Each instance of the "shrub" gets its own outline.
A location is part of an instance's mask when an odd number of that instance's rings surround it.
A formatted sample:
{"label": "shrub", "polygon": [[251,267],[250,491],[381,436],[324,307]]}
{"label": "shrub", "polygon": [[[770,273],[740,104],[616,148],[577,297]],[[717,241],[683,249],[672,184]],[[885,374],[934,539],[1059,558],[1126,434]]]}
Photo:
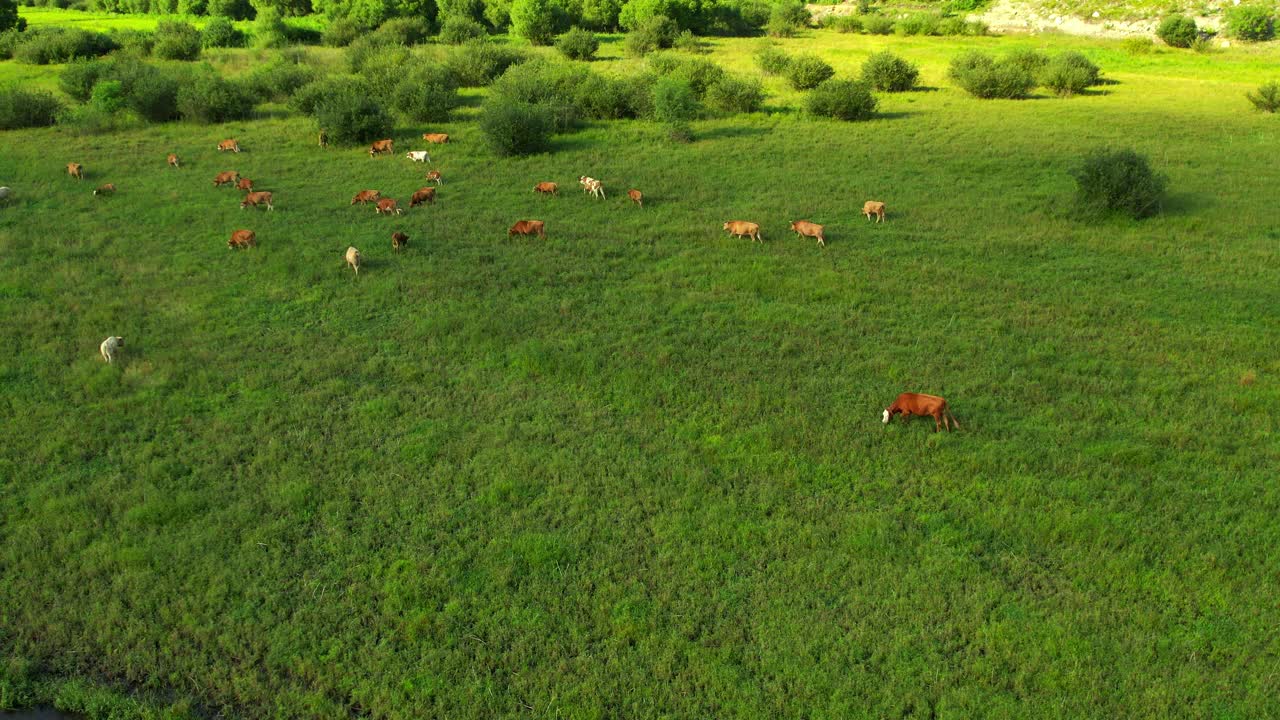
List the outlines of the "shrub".
{"label": "shrub", "polygon": [[331,94],[319,99],[314,106],[314,114],[320,127],[327,135],[330,141],[339,145],[357,145],[385,138],[392,132],[393,119],[387,111],[360,83],[328,84]]}
{"label": "shrub", "polygon": [[1146,158],[1131,150],[1096,150],[1085,157],[1072,172],[1077,184],[1076,203],[1082,213],[1095,215],[1122,213],[1138,219],[1158,212],[1167,182],[1166,178],[1152,170]]}
{"label": "shrub", "polygon": [[710,86],[705,95],[705,101],[711,108],[730,113],[746,113],[758,111],[764,102],[765,94],[762,83],[758,80],[725,75]]}
{"label": "shrub", "polygon": [[428,21],[420,17],[401,17],[387,20],[373,33],[380,38],[390,43],[405,46],[412,46],[424,43],[430,37],[432,28]]}
{"label": "shrub", "polygon": [[863,24],[861,19],[856,16],[850,15],[834,16],[830,24],[837,32],[849,34],[855,34],[863,31]]}
{"label": "shrub", "polygon": [[590,77],[590,72],[582,66],[538,60],[509,68],[493,85],[493,93],[520,103],[542,106],[550,111],[555,131],[562,132],[570,129],[579,119],[578,103],[579,87]]}
{"label": "shrub", "polygon": [[1191,49],[1197,53],[1204,54],[1213,53],[1219,51],[1213,45],[1209,38],[1201,36],[1196,38],[1191,45]]}
{"label": "shrub", "polygon": [[1178,14],[1173,14],[1165,17],[1158,26],[1156,33],[1159,38],[1171,47],[1184,48],[1189,48],[1198,37],[1198,30],[1195,22],[1192,18]]}
{"label": "shrub", "polygon": [[0,33],[11,29],[20,32],[25,30],[27,23],[25,19],[19,16],[17,8],[17,3],[13,0],[0,0]]}
{"label": "shrub", "polygon": [[300,88],[316,80],[316,73],[310,67],[290,62],[281,57],[268,64],[259,66],[246,77],[245,85],[259,101],[286,101]]}
{"label": "shrub", "polygon": [[1272,39],[1275,35],[1274,30],[1274,19],[1267,8],[1256,5],[1241,5],[1228,8],[1226,12],[1226,26],[1231,35],[1236,38],[1247,41],[1264,41]]}
{"label": "shrub", "polygon": [[1030,73],[1033,77],[1049,63],[1049,56],[1035,50],[1024,48],[1020,48],[1010,51],[1005,58],[1005,62],[1012,64]]}
{"label": "shrub", "polygon": [[322,40],[325,45],[332,47],[347,47],[365,34],[368,30],[362,24],[352,18],[342,18],[331,21],[325,29],[322,36]]}
{"label": "shrub", "polygon": [[235,28],[232,22],[224,17],[214,17],[209,20],[201,31],[202,44],[206,48],[217,48],[240,47],[244,45],[245,39],[244,34]]}
{"label": "shrub", "polygon": [[94,85],[89,102],[89,105],[98,111],[109,114],[116,113],[125,108],[125,102],[122,83],[117,80],[104,80]]}
{"label": "shrub", "polygon": [[10,130],[23,128],[48,126],[53,124],[62,108],[61,103],[50,92],[31,90],[12,85],[0,89],[0,130]]}
{"label": "shrub", "polygon": [[972,20],[966,22],[965,34],[972,36],[985,36],[989,34],[990,30],[989,25],[985,22],[981,20]]}
{"label": "shrub", "polygon": [[443,66],[432,62],[414,66],[395,88],[392,94],[392,106],[399,112],[411,120],[423,122],[438,122],[447,120],[452,109],[462,104],[457,89],[456,78]]}
{"label": "shrub", "polygon": [[932,13],[916,13],[897,21],[894,30],[897,34],[906,36],[917,35],[939,35],[940,16]]}
{"label": "shrub", "polygon": [[522,102],[500,95],[495,95],[486,100],[482,108],[479,125],[489,147],[500,156],[525,155],[544,151],[548,148],[553,124],[551,111],[545,107]]}
{"label": "shrub", "polygon": [[614,78],[591,74],[577,88],[576,104],[583,116],[592,119],[613,119],[645,117],[652,114],[652,77],[647,75],[623,78]]}
{"label": "shrub", "polygon": [[555,44],[557,50],[567,58],[572,60],[591,61],[599,47],[599,41],[591,31],[575,27],[559,37]]}
{"label": "shrub", "polygon": [[1052,59],[1041,71],[1041,84],[1047,85],[1046,73],[1053,72],[1060,77],[1065,73],[1073,76],[1083,83],[1076,91],[1089,87],[1101,84],[1101,72],[1099,67],[1078,51],[1065,51]]}
{"label": "shrub", "polygon": [[449,16],[442,24],[438,37],[439,41],[447,44],[460,45],[478,39],[486,38],[488,34],[484,26],[471,18],[459,16]]}
{"label": "shrub", "polygon": [[1058,59],[1054,59],[1045,69],[1041,71],[1040,82],[1043,86],[1060,96],[1070,96],[1080,92],[1091,85],[1088,70],[1062,62]]}
{"label": "shrub", "polygon": [[1124,51],[1130,54],[1148,54],[1154,51],[1155,47],[1154,43],[1150,38],[1138,36],[1127,38],[1121,43]]}
{"label": "shrub", "polygon": [[781,75],[786,73],[791,61],[790,56],[780,48],[770,45],[764,45],[755,53],[755,59],[757,64],[766,75]]}
{"label": "shrub", "polygon": [[793,37],[795,33],[808,25],[812,18],[803,3],[796,0],[781,0],[773,5],[770,14],[766,29],[767,34],[774,37]]}
{"label": "shrub", "polygon": [[87,101],[91,95],[94,85],[107,75],[110,65],[107,61],[95,59],[77,59],[66,65],[59,78],[59,86],[62,91],[75,100],[82,102]]}
{"label": "shrub", "polygon": [[660,49],[671,48],[676,39],[679,29],[674,21],[662,15],[656,15],[646,19],[638,24],[627,36],[625,45],[627,53],[633,56],[643,56]]}
{"label": "shrub", "polygon": [[461,86],[471,87],[486,86],[512,66],[525,61],[526,56],[518,51],[483,40],[473,40],[453,52],[446,60],[446,65],[457,79]]}
{"label": "shrub", "polygon": [[157,26],[155,33],[156,41],[153,50],[154,56],[161,59],[192,61],[199,57],[203,44],[203,39],[200,31],[190,24],[184,22],[160,21]]}
{"label": "shrub", "polygon": [[184,119],[207,123],[218,123],[247,118],[251,113],[253,106],[253,99],[248,90],[239,84],[223,79],[210,69],[196,74],[179,88],[177,96],[177,108]]}
{"label": "shrub", "polygon": [[798,90],[806,90],[814,88],[834,75],[834,69],[827,63],[817,56],[809,54],[800,54],[791,59],[787,69],[787,78],[792,87]]}
{"label": "shrub", "polygon": [[289,28],[285,24],[282,16],[277,8],[268,6],[260,9],[254,22],[253,37],[255,46],[261,48],[281,48],[290,44]]}
{"label": "shrub", "polygon": [[673,78],[660,78],[653,86],[653,115],[654,119],[667,125],[669,137],[674,141],[687,142],[692,141],[692,132],[688,122],[695,117],[698,111],[698,100],[693,90],[685,80]]}
{"label": "shrub", "polygon": [[969,23],[960,17],[948,17],[941,19],[937,27],[937,34],[944,36],[959,36],[969,34]]}
{"label": "shrub", "polygon": [[207,15],[213,17],[226,17],[233,20],[246,20],[254,17],[254,10],[248,0],[208,0],[206,11]]}
{"label": "shrub", "polygon": [[919,69],[914,65],[888,51],[883,51],[870,56],[862,67],[862,80],[878,91],[901,92],[913,89],[919,77]]}
{"label": "shrub", "polygon": [[876,35],[887,35],[893,32],[895,24],[892,19],[881,15],[870,15],[863,20],[863,28],[867,34]]}
{"label": "shrub", "polygon": [[998,98],[1015,99],[1025,97],[1036,84],[1032,74],[1017,63],[1007,59],[997,62],[987,55],[974,51],[969,51],[954,58],[950,66],[949,75],[960,87],[976,97],[985,99]]}
{"label": "shrub", "polygon": [[686,81],[699,99],[705,95],[709,87],[724,77],[726,73],[720,66],[707,59],[683,57],[674,53],[654,53],[649,58],[648,65],[658,76],[667,76]]}
{"label": "shrub", "polygon": [[139,61],[125,62],[117,60],[110,71],[110,76],[121,81],[128,106],[141,117],[152,122],[163,122],[177,119],[180,115],[178,107],[178,97],[181,80],[188,72],[175,73]]}
{"label": "shrub", "polygon": [[806,100],[809,112],[814,116],[825,117],[848,121],[866,120],[873,117],[878,106],[878,101],[871,92],[870,86],[865,83],[832,78],[825,81],[810,92]]}
{"label": "shrub", "polygon": [[122,50],[140,56],[146,56],[151,55],[156,43],[156,37],[154,33],[140,30],[122,29],[115,29],[110,32],[111,40]]}
{"label": "shrub", "polygon": [[689,53],[701,53],[705,51],[701,42],[693,32],[688,30],[682,30],[676,37],[672,44],[672,48],[678,50]]}
{"label": "shrub", "polygon": [[368,95],[370,91],[367,83],[362,78],[341,77],[316,80],[303,86],[293,93],[288,104],[291,109],[302,114],[314,115],[319,104],[328,97],[350,94]]}
{"label": "shrub", "polygon": [[1280,110],[1280,83],[1273,81],[1259,87],[1256,93],[1251,92],[1246,94],[1246,96],[1256,109],[1264,112],[1275,113]]}
{"label": "shrub", "polygon": [[68,62],[76,58],[86,58],[104,55],[118,48],[113,40],[105,34],[76,29],[67,29],[52,27],[38,29],[25,32],[26,38],[14,49],[14,55],[20,62],[43,65]]}
{"label": "shrub", "polygon": [[17,47],[26,36],[26,35],[15,29],[11,29],[0,32],[0,60],[7,60],[13,57]]}
{"label": "shrub", "polygon": [[548,45],[552,43],[555,33],[555,20],[553,8],[549,0],[513,0],[510,13],[511,28],[514,34],[527,40],[534,45]]}

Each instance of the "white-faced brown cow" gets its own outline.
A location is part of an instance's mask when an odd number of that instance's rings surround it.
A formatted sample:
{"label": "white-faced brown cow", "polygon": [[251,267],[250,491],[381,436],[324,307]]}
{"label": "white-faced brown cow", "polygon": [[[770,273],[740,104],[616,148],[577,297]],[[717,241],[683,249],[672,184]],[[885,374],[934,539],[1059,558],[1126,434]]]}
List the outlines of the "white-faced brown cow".
{"label": "white-faced brown cow", "polygon": [[903,392],[899,395],[891,406],[884,409],[882,419],[883,423],[888,424],[896,414],[901,414],[906,418],[912,415],[925,416],[932,416],[935,420],[935,433],[945,426],[949,433],[954,425],[955,429],[960,429],[960,425],[951,413],[945,399],[938,396],[924,394]]}
{"label": "white-faced brown cow", "polygon": [[383,140],[375,141],[371,146],[369,152],[370,156],[372,157],[378,154],[389,154],[393,153],[393,139],[385,139]]}
{"label": "white-faced brown cow", "polygon": [[442,176],[439,170],[432,170],[426,173],[426,178],[428,181],[435,182],[437,186],[442,185]]}

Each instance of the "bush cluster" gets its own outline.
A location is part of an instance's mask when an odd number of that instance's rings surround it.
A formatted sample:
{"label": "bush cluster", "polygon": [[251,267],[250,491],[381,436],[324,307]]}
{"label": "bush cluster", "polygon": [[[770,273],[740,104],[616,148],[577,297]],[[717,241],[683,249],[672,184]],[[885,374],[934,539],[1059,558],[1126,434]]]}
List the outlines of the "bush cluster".
{"label": "bush cluster", "polygon": [[161,21],[157,26],[155,32],[155,42],[151,53],[156,57],[162,59],[191,61],[198,58],[205,42],[200,30],[186,22]]}
{"label": "bush cluster", "polygon": [[231,20],[224,17],[214,17],[207,22],[201,32],[202,45],[206,48],[217,48],[240,47],[244,45],[246,40],[244,33],[236,29]]}
{"label": "bush cluster", "polygon": [[339,18],[330,22],[325,29],[322,36],[324,45],[332,47],[346,47],[368,33],[368,28],[352,18]]}
{"label": "bush cluster", "polygon": [[1157,36],[1169,46],[1180,48],[1189,48],[1198,37],[1198,29],[1195,22],[1192,18],[1178,14],[1173,14],[1163,18],[1156,31]]}
{"label": "bush cluster", "polygon": [[301,87],[316,81],[317,72],[308,66],[288,61],[282,57],[268,64],[259,66],[249,74],[244,81],[246,87],[258,101],[288,101]]}
{"label": "bush cluster", "polygon": [[748,113],[758,111],[763,104],[765,93],[762,83],[758,80],[725,75],[708,88],[704,97],[706,104],[712,108],[728,113]]}
{"label": "bush cluster", "polygon": [[477,87],[489,85],[510,67],[525,61],[528,57],[517,50],[483,40],[472,40],[452,52],[446,59],[445,64],[455,76],[462,87]]}
{"label": "bush cluster", "polygon": [[451,111],[461,103],[456,77],[443,65],[432,63],[422,63],[414,66],[402,78],[392,93],[392,107],[411,120],[422,122],[438,122],[447,120]]}
{"label": "bush cluster", "polygon": [[661,15],[654,15],[639,23],[626,37],[625,46],[626,52],[630,55],[640,57],[661,49],[671,48],[679,35],[679,28],[675,21]]}
{"label": "bush cluster", "polygon": [[15,85],[0,88],[0,130],[9,130],[32,127],[39,127],[53,125],[63,106],[52,94],[44,91],[32,90]]}
{"label": "bush cluster", "polygon": [[1131,150],[1097,150],[1086,156],[1072,172],[1077,184],[1076,202],[1079,212],[1089,215],[1123,214],[1136,218],[1146,217],[1158,212],[1168,179],[1153,170],[1145,157]]}
{"label": "bush cluster", "polygon": [[987,99],[998,98],[1012,99],[1025,98],[1036,85],[1033,73],[1016,60],[1008,58],[997,61],[990,56],[976,51],[969,51],[954,58],[950,64],[949,75],[954,82],[975,97]]}
{"label": "bush cluster", "polygon": [[1067,51],[1053,58],[1040,70],[1039,81],[1041,85],[1061,96],[1068,96],[1081,92],[1087,88],[1096,85],[1100,82],[1100,68],[1077,51]]}
{"label": "bush cluster", "polygon": [[547,107],[523,102],[501,95],[494,95],[487,99],[483,105],[479,122],[479,127],[488,145],[496,154],[504,156],[533,154],[548,149],[553,127],[552,111]]}
{"label": "bush cluster", "polygon": [[865,83],[831,78],[816,87],[806,98],[807,107],[811,115],[849,121],[865,120],[873,117],[879,103],[872,93],[870,86]]}
{"label": "bush cluster", "polygon": [[248,118],[253,108],[253,98],[249,90],[241,84],[224,79],[209,68],[202,72],[196,73],[179,87],[177,95],[177,108],[184,119],[205,123],[218,123]]}
{"label": "bush cluster", "polygon": [[178,90],[186,74],[178,70],[164,69],[132,57],[117,57],[108,59],[78,60],[67,65],[59,79],[60,88],[68,95],[81,102],[89,101],[97,85],[103,81],[119,82],[125,106],[142,118],[154,122],[163,122],[176,119],[179,115],[177,102]]}
{"label": "bush cluster", "polygon": [[773,37],[792,37],[799,31],[808,26],[812,19],[804,4],[798,0],[779,0],[773,4],[766,27],[767,34]]}
{"label": "bush cluster", "polygon": [[862,80],[878,91],[901,92],[910,90],[915,86],[919,76],[919,69],[914,65],[888,51],[883,51],[871,55],[864,63],[862,69]]}
{"label": "bush cluster", "polygon": [[559,37],[555,44],[558,51],[567,58],[573,60],[589,61],[593,59],[599,47],[599,40],[591,31],[575,27]]}
{"label": "bush cluster", "polygon": [[1247,41],[1266,41],[1275,38],[1275,20],[1270,9],[1260,5],[1240,5],[1226,9],[1226,26],[1229,32],[1233,37]]}
{"label": "bush cluster", "polygon": [[1270,113],[1275,113],[1280,110],[1280,82],[1271,81],[1259,87],[1257,91],[1246,93],[1246,96],[1257,110]]}
{"label": "bush cluster", "polygon": [[487,38],[488,32],[484,25],[473,19],[468,17],[454,15],[447,17],[443,22],[438,37],[439,41],[446,44],[461,45],[479,39]]}
{"label": "bush cluster", "polygon": [[317,79],[303,86],[293,93],[289,100],[288,105],[293,111],[308,115],[315,115],[317,108],[322,101],[328,97],[349,94],[358,94],[369,95],[370,91],[367,83],[362,78],[346,76]]}
{"label": "bush cluster", "polygon": [[39,65],[65,63],[77,58],[99,57],[119,48],[109,35],[85,30],[54,27],[43,27],[28,30],[18,36],[18,43],[13,51],[14,57],[21,62]]}
{"label": "bush cluster", "polygon": [[327,135],[330,142],[339,145],[354,145],[363,144],[388,137],[393,127],[393,119],[386,109],[372,96],[361,83],[328,83],[324,87],[328,94],[315,99],[313,111],[319,126]]}
{"label": "bush cluster", "polygon": [[895,22],[891,19],[881,15],[870,15],[862,21],[863,28],[866,33],[872,35],[887,35],[893,33]]}
{"label": "bush cluster", "polygon": [[772,45],[764,45],[755,53],[755,61],[765,75],[782,75],[786,73],[791,61],[790,56],[783,50]]}

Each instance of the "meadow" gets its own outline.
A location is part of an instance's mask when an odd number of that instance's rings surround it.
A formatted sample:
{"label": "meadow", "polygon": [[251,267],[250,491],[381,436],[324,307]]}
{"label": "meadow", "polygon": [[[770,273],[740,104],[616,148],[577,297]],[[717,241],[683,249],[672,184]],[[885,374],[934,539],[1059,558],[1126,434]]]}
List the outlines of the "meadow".
{"label": "meadow", "polygon": [[[1251,111],[1242,94],[1275,74],[1276,46],[1127,55],[1119,44],[1062,37],[876,38],[813,30],[779,45],[818,53],[848,77],[871,52],[886,47],[921,66],[923,90],[881,97],[876,120],[847,124],[806,117],[798,94],[771,77],[764,112],[694,122],[692,144],[670,143],[662,126],[642,121],[593,122],[536,157],[494,158],[473,123],[480,90],[448,124],[396,127],[397,156],[315,146],[315,123],[273,105],[253,120],[210,126],[175,123],[92,136],[57,127],[0,133],[0,183],[16,190],[0,211],[0,310],[8,340],[0,371],[0,708],[50,703],[104,717],[429,718],[1277,717],[1280,692],[1277,587],[1280,355],[1278,118]],[[1115,82],[1070,99],[976,100],[945,79],[948,59],[970,47],[1081,49]],[[1072,212],[1070,167],[1093,147],[1134,147],[1169,177],[1170,194],[1156,217],[1085,222]],[[406,202],[425,171],[402,156],[425,130],[453,136],[431,153],[444,178],[437,204],[388,219],[347,203],[368,186]],[[880,411],[902,390],[945,395],[964,430],[936,435],[928,419],[881,425]],[[240,210],[234,191],[210,187],[212,175],[233,168],[276,194],[276,211]],[[712,39],[706,57],[748,75],[759,39]],[[635,69],[613,36],[592,67],[621,74]],[[719,227],[730,218],[760,222],[765,244],[730,239]],[[826,250],[787,231],[801,217],[827,225]],[[214,65],[233,75],[252,63],[252,49],[213,52]],[[505,237],[519,218],[545,220],[547,240]],[[106,366],[96,349],[108,334],[127,338],[120,365]],[[259,248],[233,253],[226,238],[237,227],[256,230]],[[582,173],[604,180],[609,198],[594,202],[576,190]],[[887,222],[869,225],[859,212],[867,198],[888,203]],[[358,279],[342,262],[348,244],[366,257]],[[559,181],[563,197],[535,197],[533,184]],[[224,137],[240,139],[242,155],[215,152]],[[391,253],[393,230],[412,236],[407,251]],[[68,161],[85,163],[84,183],[65,177]],[[309,48],[315,63],[337,63],[333,49]],[[0,63],[0,74],[58,70]],[[629,186],[646,192],[643,210],[625,200]],[[120,187],[112,197],[89,192],[104,181]]]}

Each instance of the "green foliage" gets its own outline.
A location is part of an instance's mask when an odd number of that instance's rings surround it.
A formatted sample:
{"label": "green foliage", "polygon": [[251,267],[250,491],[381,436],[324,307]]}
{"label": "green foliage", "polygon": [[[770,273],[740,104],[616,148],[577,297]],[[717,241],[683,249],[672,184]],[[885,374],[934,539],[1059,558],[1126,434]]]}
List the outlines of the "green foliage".
{"label": "green foliage", "polygon": [[331,47],[347,47],[368,32],[368,29],[352,18],[339,18],[331,21],[326,28],[323,35],[324,44]]}
{"label": "green foliage", "polygon": [[411,120],[422,122],[442,122],[447,120],[451,110],[462,103],[457,90],[457,80],[449,70],[442,65],[431,63],[421,63],[412,66],[396,87],[392,96],[392,107]]}
{"label": "green foliage", "polygon": [[557,38],[555,45],[559,53],[572,60],[588,61],[592,60],[599,47],[599,41],[591,31],[575,27]]}
{"label": "green foliage", "polygon": [[1152,169],[1146,157],[1132,150],[1095,150],[1088,154],[1071,172],[1077,183],[1076,204],[1079,212],[1088,215],[1123,214],[1135,218],[1147,217],[1158,212],[1167,184],[1167,178]]}
{"label": "green foliage", "polygon": [[279,10],[273,7],[267,7],[259,10],[254,22],[253,39],[255,46],[261,48],[282,48],[290,44],[289,31]]}
{"label": "green foliage", "polygon": [[1066,51],[1054,57],[1039,72],[1039,83],[1059,95],[1068,96],[1078,93],[1089,87],[1097,85],[1101,82],[1100,68],[1081,53],[1077,51]]}
{"label": "green foliage", "polygon": [[86,59],[82,58],[73,61],[65,66],[59,77],[59,86],[62,91],[75,100],[85,102],[90,98],[94,85],[107,74],[111,66],[109,62],[97,59]]}
{"label": "green foliage", "polygon": [[439,41],[446,44],[460,45],[487,38],[488,33],[483,24],[470,18],[458,16],[448,16],[443,22],[438,37]]}
{"label": "green foliage", "polygon": [[510,20],[513,33],[528,40],[535,45],[548,45],[553,42],[556,30],[554,14],[550,0],[513,0],[510,13]]}
{"label": "green foliage", "polygon": [[604,120],[647,117],[652,116],[652,75],[615,78],[591,73],[578,85],[575,103],[583,118]]}
{"label": "green foliage", "polygon": [[93,88],[89,103],[94,109],[106,113],[117,113],[126,107],[121,82],[117,80],[105,80],[96,84]]}
{"label": "green foliage", "polygon": [[373,34],[389,43],[408,47],[418,45],[426,42],[432,33],[431,25],[426,19],[419,17],[400,17],[388,20],[381,25]]}
{"label": "green foliage", "polygon": [[687,83],[698,98],[702,98],[710,86],[726,76],[724,69],[711,60],[703,58],[692,58],[672,52],[660,52],[649,55],[648,66],[655,74],[681,80]]}
{"label": "green foliage", "polygon": [[893,33],[895,25],[894,20],[888,17],[877,14],[872,14],[864,18],[862,23],[864,31],[868,34],[873,35],[887,35]]}
{"label": "green foliage", "polygon": [[893,30],[898,34],[906,36],[918,35],[935,36],[941,34],[941,16],[935,13],[915,13],[897,21]]}
{"label": "green foliage", "polygon": [[782,75],[787,72],[791,62],[791,57],[780,48],[770,44],[760,46],[754,56],[756,63],[766,75]]}
{"label": "green foliage", "polygon": [[833,28],[838,32],[848,34],[855,34],[863,32],[863,24],[862,19],[854,15],[842,15],[840,16],[831,16],[829,26]]}
{"label": "green foliage", "polygon": [[549,147],[554,122],[552,112],[547,106],[521,102],[503,95],[492,95],[482,105],[479,127],[489,148],[496,154],[500,156],[527,155],[546,151]]}
{"label": "green foliage", "polygon": [[189,23],[172,21],[162,21],[156,26],[153,54],[158,59],[191,61],[197,59],[200,55],[203,44],[203,39],[200,31]]}
{"label": "green foliage", "polygon": [[806,101],[808,112],[817,117],[827,117],[847,121],[855,121],[866,120],[874,117],[878,103],[867,83],[832,78],[824,81],[808,94]]}
{"label": "green foliage", "polygon": [[580,87],[590,75],[590,71],[584,66],[545,60],[535,60],[509,68],[493,85],[493,93],[507,98],[517,103],[541,106],[549,110],[553,121],[553,131],[563,132],[572,128],[579,118],[578,101]]}
{"label": "green foliage", "polygon": [[16,49],[27,36],[23,33],[15,29],[10,29],[5,31],[0,32],[0,60],[5,60],[13,58]]}
{"label": "green foliage", "polygon": [[249,73],[244,80],[245,85],[259,102],[271,101],[282,102],[288,101],[298,89],[316,81],[317,77],[316,71],[306,65],[290,62],[283,58],[278,58],[270,63],[259,66]]}
{"label": "green foliage", "polygon": [[26,31],[21,42],[14,50],[14,57],[21,62],[40,65],[60,63],[65,63],[77,58],[89,58],[104,55],[118,48],[115,42],[106,34],[76,29],[67,29],[56,27],[43,27]]}
{"label": "green foliage", "polygon": [[977,51],[968,51],[955,57],[950,64],[949,77],[960,87],[975,97],[986,99],[1000,98],[1011,99],[1025,98],[1036,84],[1033,74],[1023,65],[1031,57],[1024,54],[1021,58],[1008,57],[997,62],[990,56]]}
{"label": "green foliage", "polygon": [[303,114],[314,116],[320,103],[330,96],[366,96],[370,94],[369,84],[363,79],[358,77],[327,77],[309,83],[297,89],[290,98],[288,104],[293,111]]}
{"label": "green foliage", "polygon": [[698,96],[687,80],[676,78],[664,77],[657,80],[653,87],[653,116],[656,121],[671,124],[676,124],[689,121],[697,116],[699,109]]}
{"label": "green foliage", "polygon": [[16,0],[0,0],[0,33],[10,30],[23,31],[26,27],[26,19],[19,17]]}
{"label": "green foliage", "polygon": [[224,79],[209,69],[196,73],[180,86],[177,96],[177,108],[183,119],[204,123],[220,123],[248,118],[253,108],[253,98],[250,92],[241,84]]}
{"label": "green foliage", "polygon": [[649,17],[637,23],[636,27],[626,36],[625,47],[627,54],[632,56],[641,57],[657,50],[671,48],[679,33],[679,28],[673,20],[664,16],[659,15]]}
{"label": "green foliage", "polygon": [[1262,5],[1241,5],[1227,8],[1225,14],[1225,25],[1231,36],[1246,41],[1266,41],[1275,38],[1275,19],[1272,10]]}
{"label": "green foliage", "polygon": [[208,20],[201,31],[201,39],[204,48],[218,48],[241,47],[245,44],[244,34],[237,29],[227,17],[213,17]]}
{"label": "green foliage", "polygon": [[1271,113],[1275,113],[1280,110],[1280,82],[1272,81],[1260,86],[1256,92],[1246,92],[1247,99],[1252,103],[1256,110]]}
{"label": "green foliage", "polygon": [[445,63],[462,87],[472,87],[487,86],[512,66],[525,61],[528,57],[517,50],[483,40],[472,40],[452,52],[446,59]]}
{"label": "green foliage", "polygon": [[246,20],[254,17],[254,9],[248,0],[208,0],[206,11],[210,17],[226,17],[232,20]]}
{"label": "green foliage", "polygon": [[816,55],[804,53],[794,56],[789,63],[786,72],[788,81],[795,90],[808,90],[814,88],[834,75],[834,68]]}
{"label": "green foliage", "polygon": [[1034,77],[1038,73],[1049,64],[1050,59],[1046,54],[1029,48],[1016,48],[1006,55],[1004,61],[1023,69]]}
{"label": "green foliage", "polygon": [[179,88],[187,76],[187,72],[165,70],[137,60],[133,61],[118,59],[112,63],[108,76],[121,82],[130,109],[144,119],[153,122],[164,122],[177,119],[180,115],[178,103]]}
{"label": "green foliage", "polygon": [[808,26],[811,17],[803,2],[799,0],[779,0],[772,5],[766,30],[767,34],[773,37],[792,37],[800,30]]}
{"label": "green foliage", "polygon": [[390,136],[393,128],[393,120],[389,112],[374,97],[357,83],[331,83],[324,86],[332,93],[315,101],[314,106],[314,115],[320,128],[328,135],[329,142],[341,146],[361,145]]}
{"label": "green foliage", "polygon": [[756,79],[725,75],[712,84],[707,90],[704,99],[708,106],[726,113],[748,113],[758,111],[763,104],[765,93],[762,83]]}
{"label": "green foliage", "polygon": [[901,92],[910,90],[915,86],[919,76],[919,69],[914,65],[888,51],[871,54],[862,66],[862,80],[878,91]]}
{"label": "green foliage", "polygon": [[26,89],[16,85],[0,87],[0,130],[11,130],[23,128],[53,125],[62,107],[61,103],[50,93],[44,91]]}
{"label": "green foliage", "polygon": [[1155,49],[1155,43],[1148,37],[1135,36],[1127,38],[1122,42],[1122,46],[1125,52],[1134,55],[1141,55],[1153,53]]}
{"label": "green foliage", "polygon": [[1198,29],[1194,19],[1180,14],[1172,14],[1163,18],[1156,31],[1157,36],[1169,46],[1180,48],[1189,48],[1198,37]]}

